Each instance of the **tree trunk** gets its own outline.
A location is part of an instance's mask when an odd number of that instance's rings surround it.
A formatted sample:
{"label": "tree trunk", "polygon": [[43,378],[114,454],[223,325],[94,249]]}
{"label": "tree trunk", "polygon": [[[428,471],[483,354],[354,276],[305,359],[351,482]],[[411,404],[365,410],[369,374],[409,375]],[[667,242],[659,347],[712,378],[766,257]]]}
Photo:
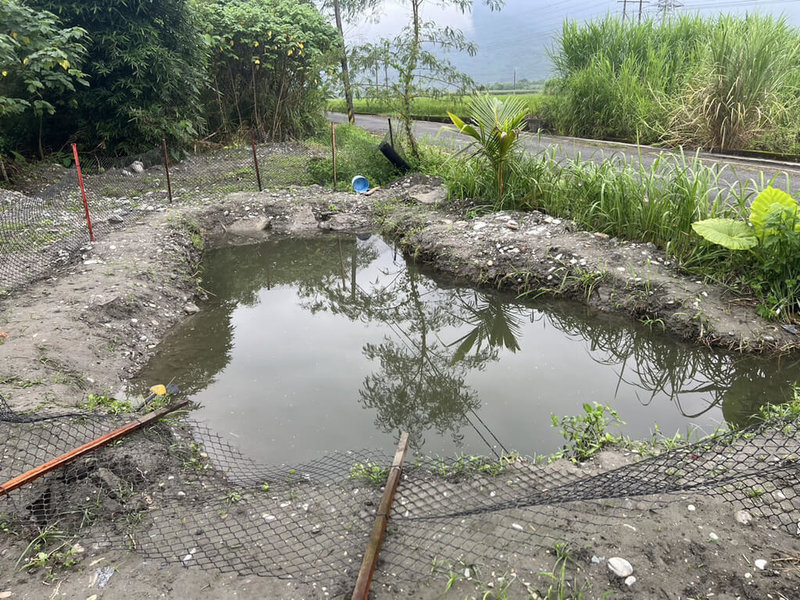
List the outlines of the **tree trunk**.
{"label": "tree trunk", "polygon": [[343,84],[347,108],[348,120],[351,124],[355,122],[354,109],[353,105],[352,92],[350,82],[346,48],[344,40],[344,36],[340,9],[339,0],[333,0],[334,6],[336,25],[341,37],[341,55],[342,77]]}
{"label": "tree trunk", "polygon": [[411,0],[413,31],[413,36],[409,53],[409,58],[403,74],[403,94],[402,103],[403,111],[402,118],[411,149],[412,153],[415,158],[419,159],[419,152],[416,140],[413,133],[411,106],[413,91],[414,76],[419,56],[420,48],[420,7],[422,0]]}

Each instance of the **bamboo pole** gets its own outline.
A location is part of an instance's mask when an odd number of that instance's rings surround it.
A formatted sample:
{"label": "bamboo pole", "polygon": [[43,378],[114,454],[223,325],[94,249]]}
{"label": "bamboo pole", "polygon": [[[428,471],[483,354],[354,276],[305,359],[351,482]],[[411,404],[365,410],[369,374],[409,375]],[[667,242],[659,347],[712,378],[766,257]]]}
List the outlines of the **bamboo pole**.
{"label": "bamboo pole", "polygon": [[185,406],[190,402],[187,400],[183,400],[175,404],[159,409],[89,442],[18,476],[0,485],[0,497],[12,491],[29,483],[42,476],[75,460],[80,457],[145,426],[169,413]]}
{"label": "bamboo pole", "polygon": [[167,147],[165,138],[162,136],[162,148],[165,170],[166,174],[167,186],[168,197],[169,203],[172,203],[173,199],[171,187],[171,181],[169,167],[169,160]]}
{"label": "bamboo pole", "polygon": [[261,176],[259,166],[256,149],[256,144],[254,132],[255,131],[251,130],[251,144],[257,182],[259,192],[263,191]]}
{"label": "bamboo pole", "polygon": [[364,556],[352,597],[352,600],[367,600],[369,592],[391,509],[392,504],[402,471],[402,465],[407,451],[409,434],[402,432],[400,438],[394,459],[377,513],[367,549]]}
{"label": "bamboo pole", "polygon": [[331,123],[332,135],[332,148],[333,170],[333,189],[336,190],[337,184],[337,164],[336,137],[335,130],[336,126],[335,123]]}

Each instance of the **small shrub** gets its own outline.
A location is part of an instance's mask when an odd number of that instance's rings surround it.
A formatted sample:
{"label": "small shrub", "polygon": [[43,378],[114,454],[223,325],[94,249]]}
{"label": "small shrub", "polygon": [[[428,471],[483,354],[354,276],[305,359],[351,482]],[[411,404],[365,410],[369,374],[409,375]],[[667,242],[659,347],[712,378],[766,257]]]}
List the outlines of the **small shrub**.
{"label": "small shrub", "polygon": [[350,474],[350,479],[359,479],[375,485],[382,485],[386,482],[389,473],[389,469],[368,461],[367,463],[358,463],[351,467]]}
{"label": "small shrub", "polygon": [[468,148],[473,151],[473,157],[487,162],[493,174],[496,194],[495,207],[504,208],[504,196],[507,180],[514,175],[514,165],[520,142],[520,127],[528,115],[528,107],[522,100],[512,97],[502,101],[494,97],[485,95],[474,98],[469,109],[471,124],[466,123],[453,113],[448,113],[451,120],[460,133],[467,135],[473,139]]}

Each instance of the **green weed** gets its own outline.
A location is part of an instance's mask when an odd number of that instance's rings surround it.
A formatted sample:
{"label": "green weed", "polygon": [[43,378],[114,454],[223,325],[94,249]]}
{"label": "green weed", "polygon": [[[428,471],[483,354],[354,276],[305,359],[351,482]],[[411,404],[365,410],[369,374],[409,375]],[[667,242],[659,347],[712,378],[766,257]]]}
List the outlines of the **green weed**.
{"label": "green weed", "polygon": [[563,449],[554,456],[558,458],[567,457],[574,462],[581,462],[586,461],[604,448],[622,442],[622,437],[611,434],[607,429],[610,424],[624,424],[616,411],[593,401],[593,404],[583,403],[584,415],[559,417],[551,415],[553,427],[559,427],[560,431],[567,443]]}
{"label": "green weed", "polygon": [[88,410],[92,411],[99,408],[112,415],[117,415],[134,412],[134,409],[130,402],[103,395],[89,394],[86,401],[83,403],[83,407]]}
{"label": "green weed", "polygon": [[357,463],[351,467],[349,477],[352,479],[358,479],[376,485],[383,485],[387,480],[389,473],[389,468],[383,467],[375,463],[368,462],[366,463]]}

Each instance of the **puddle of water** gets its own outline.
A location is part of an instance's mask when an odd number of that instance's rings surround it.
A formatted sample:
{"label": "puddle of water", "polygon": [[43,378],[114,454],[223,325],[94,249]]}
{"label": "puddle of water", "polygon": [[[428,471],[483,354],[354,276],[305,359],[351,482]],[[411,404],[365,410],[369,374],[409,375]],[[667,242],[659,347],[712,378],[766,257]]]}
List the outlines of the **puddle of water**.
{"label": "puddle of water", "polygon": [[626,423],[620,430],[634,438],[649,438],[656,424],[669,436],[694,424],[709,433],[721,424],[744,422],[762,403],[786,401],[791,395],[793,382],[800,379],[800,359],[769,359],[709,351],[683,344],[620,317],[605,315],[568,302],[524,303],[502,295],[454,286],[405,260],[380,238],[328,237],[289,239],[211,251],[205,261],[203,286],[212,294],[200,313],[186,320],[162,342],[154,359],[139,377],[144,387],[173,380],[200,407],[196,414],[254,459],[275,464],[313,459],[329,451],[377,447],[391,450],[401,430],[410,431],[413,449],[446,456],[460,452],[491,455],[504,449],[527,453],[556,451],[564,442],[551,422],[551,415],[581,415],[583,403],[599,402],[615,408]]}

